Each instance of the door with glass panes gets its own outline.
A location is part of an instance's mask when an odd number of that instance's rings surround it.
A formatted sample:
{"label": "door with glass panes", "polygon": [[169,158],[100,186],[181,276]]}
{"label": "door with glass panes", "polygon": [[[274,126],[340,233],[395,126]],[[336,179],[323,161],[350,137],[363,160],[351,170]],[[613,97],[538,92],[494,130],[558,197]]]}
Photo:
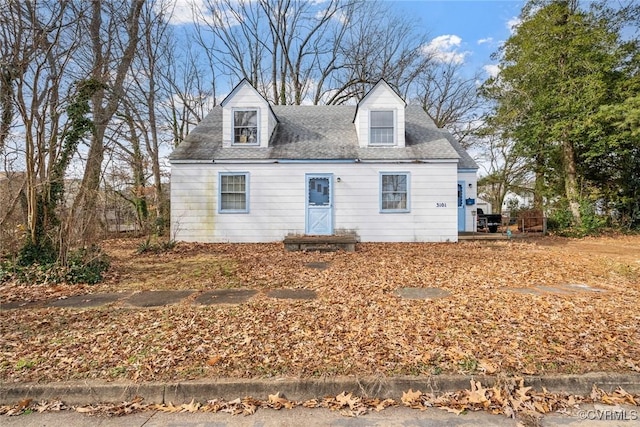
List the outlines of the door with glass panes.
{"label": "door with glass panes", "polygon": [[333,189],[332,182],[333,178],[332,174],[306,174],[306,222],[305,233],[311,235],[329,235],[333,233]]}

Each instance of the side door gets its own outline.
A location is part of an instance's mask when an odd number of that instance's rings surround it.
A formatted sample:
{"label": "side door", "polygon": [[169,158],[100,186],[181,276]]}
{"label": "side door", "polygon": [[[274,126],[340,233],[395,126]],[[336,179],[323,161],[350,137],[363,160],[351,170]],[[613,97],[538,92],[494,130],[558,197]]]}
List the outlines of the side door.
{"label": "side door", "polygon": [[465,215],[465,181],[459,181],[457,186],[458,190],[457,194],[458,212],[458,231],[465,231],[465,224],[466,220]]}

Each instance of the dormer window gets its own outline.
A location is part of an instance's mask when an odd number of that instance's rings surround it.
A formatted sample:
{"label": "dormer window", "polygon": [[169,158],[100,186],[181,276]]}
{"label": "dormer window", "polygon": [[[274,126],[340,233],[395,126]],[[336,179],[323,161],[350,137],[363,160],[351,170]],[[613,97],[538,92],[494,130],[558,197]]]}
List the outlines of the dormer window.
{"label": "dormer window", "polygon": [[251,144],[256,145],[259,143],[258,132],[258,109],[234,109],[233,114],[233,144],[236,145]]}
{"label": "dormer window", "polygon": [[370,145],[392,145],[395,143],[394,138],[395,131],[394,130],[394,112],[390,110],[388,111],[370,111]]}

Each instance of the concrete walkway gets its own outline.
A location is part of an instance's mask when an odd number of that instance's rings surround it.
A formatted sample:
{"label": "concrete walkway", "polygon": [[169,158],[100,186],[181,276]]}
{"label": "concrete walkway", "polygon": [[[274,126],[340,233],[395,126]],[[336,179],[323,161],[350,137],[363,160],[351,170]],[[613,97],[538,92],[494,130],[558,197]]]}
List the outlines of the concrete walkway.
{"label": "concrete walkway", "polygon": [[[0,310],[31,309],[47,307],[70,308],[87,308],[105,306],[111,304],[120,303],[123,308],[141,308],[160,307],[184,302],[191,298],[191,303],[198,305],[237,304],[245,303],[260,293],[258,290],[237,288],[239,289],[221,289],[201,291],[191,290],[163,290],[115,293],[103,293],[78,295],[65,298],[33,302],[23,302],[19,301],[4,303],[0,303]],[[514,292],[524,294],[569,294],[586,292],[591,293],[606,292],[602,289],[594,288],[585,284],[576,283],[572,284],[559,284],[555,286],[540,286],[529,288],[501,288],[502,291]],[[451,295],[449,291],[436,287],[404,287],[396,290],[393,295],[406,299],[422,299],[429,300],[446,298]],[[296,288],[285,288],[262,291],[269,298],[288,300],[312,300],[318,297],[316,291],[310,289]],[[326,265],[319,265],[315,268],[324,269]]]}
{"label": "concrete walkway", "polygon": [[[0,310],[31,309],[47,307],[70,308],[87,308],[103,306],[115,303],[121,303],[124,308],[141,308],[160,307],[180,303],[197,293],[192,303],[198,305],[233,304],[242,304],[255,296],[260,292],[250,289],[218,289],[205,291],[187,290],[166,290],[131,292],[115,293],[103,293],[79,295],[66,298],[34,302],[10,302],[0,304]],[[308,289],[278,289],[266,292],[266,296],[279,299],[308,300],[316,299],[316,292]]]}
{"label": "concrete walkway", "polygon": [[53,426],[82,427],[87,425],[105,427],[129,427],[133,426],[156,427],[176,426],[193,427],[231,427],[240,426],[263,427],[323,427],[327,426],[344,427],[531,427],[553,427],[557,426],[576,427],[632,427],[640,425],[637,408],[632,406],[614,407],[599,405],[584,405],[570,414],[550,413],[539,419],[513,419],[500,415],[492,415],[486,412],[468,412],[462,415],[457,415],[438,409],[428,409],[423,411],[402,407],[389,408],[379,412],[372,412],[359,417],[347,417],[335,410],[299,408],[275,410],[261,409],[251,416],[235,416],[225,413],[177,413],[171,414],[148,411],[133,414],[122,417],[109,418],[100,416],[91,416],[71,411],[65,411],[57,413],[35,413],[13,417],[0,417],[0,424],[6,427],[30,427]]}

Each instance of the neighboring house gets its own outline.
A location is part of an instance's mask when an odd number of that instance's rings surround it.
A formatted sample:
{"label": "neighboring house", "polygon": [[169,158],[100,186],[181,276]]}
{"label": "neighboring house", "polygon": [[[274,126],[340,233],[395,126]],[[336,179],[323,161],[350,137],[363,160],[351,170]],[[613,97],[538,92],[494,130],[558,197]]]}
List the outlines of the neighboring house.
{"label": "neighboring house", "polygon": [[272,106],[244,79],[187,137],[171,155],[171,233],[177,240],[205,242],[279,242],[289,235],[323,235],[355,233],[361,242],[433,242],[458,241],[458,231],[474,230],[473,201],[476,196],[476,163],[448,132],[437,128],[420,106],[410,106],[384,81],[378,82],[357,106]]}
{"label": "neighboring house", "polygon": [[26,178],[26,172],[0,172],[0,258],[6,253],[15,253],[22,243],[27,217],[26,199],[24,193]]}
{"label": "neighboring house", "polygon": [[[476,208],[482,209],[482,211],[486,214],[493,214],[492,208],[492,204],[485,200],[480,198],[481,197],[477,197],[476,200]],[[497,212],[495,213],[499,213],[501,212]]]}

